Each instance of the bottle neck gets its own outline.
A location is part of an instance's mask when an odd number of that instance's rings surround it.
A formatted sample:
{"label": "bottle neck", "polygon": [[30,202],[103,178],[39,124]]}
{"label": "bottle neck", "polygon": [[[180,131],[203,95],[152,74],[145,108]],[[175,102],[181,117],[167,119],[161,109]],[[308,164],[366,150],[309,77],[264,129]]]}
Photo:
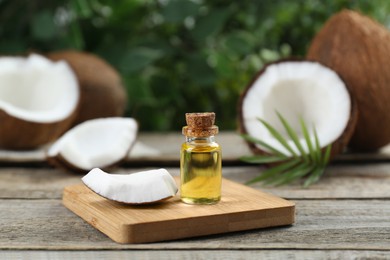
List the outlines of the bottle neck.
{"label": "bottle neck", "polygon": [[186,136],[186,142],[187,142],[191,143],[189,142],[204,143],[211,143],[215,141],[215,139],[213,135],[212,136],[204,137],[200,137]]}

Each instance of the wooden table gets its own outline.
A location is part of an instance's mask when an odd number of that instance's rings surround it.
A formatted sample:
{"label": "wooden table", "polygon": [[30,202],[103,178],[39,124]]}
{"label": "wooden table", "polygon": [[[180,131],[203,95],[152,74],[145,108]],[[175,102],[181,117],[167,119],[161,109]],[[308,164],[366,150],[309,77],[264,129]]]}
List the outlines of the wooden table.
{"label": "wooden table", "polygon": [[[122,245],[114,242],[61,205],[62,190],[67,185],[79,183],[81,175],[74,174],[51,168],[42,161],[41,153],[24,155],[20,158],[15,154],[9,157],[3,155],[0,166],[0,259],[24,257],[28,259],[46,258],[91,259],[101,258],[116,259],[127,257],[134,259],[208,259],[219,258],[262,259],[269,258],[282,259],[291,258],[304,259],[323,258],[340,259],[363,258],[390,258],[390,157],[386,148],[380,154],[348,154],[339,156],[333,164],[329,166],[326,174],[320,182],[306,189],[297,184],[275,188],[266,188],[256,183],[253,187],[296,202],[296,223],[292,226],[256,230],[158,243]],[[149,148],[133,155],[116,173],[129,173],[148,168],[165,167],[174,175],[179,175],[177,150],[183,138],[177,133],[170,133],[165,135],[141,134],[139,140]],[[239,156],[249,152],[238,136],[233,133],[222,133],[219,137],[226,160],[223,169],[223,177],[242,183],[258,175],[262,171],[261,167],[245,165],[238,160]]]}

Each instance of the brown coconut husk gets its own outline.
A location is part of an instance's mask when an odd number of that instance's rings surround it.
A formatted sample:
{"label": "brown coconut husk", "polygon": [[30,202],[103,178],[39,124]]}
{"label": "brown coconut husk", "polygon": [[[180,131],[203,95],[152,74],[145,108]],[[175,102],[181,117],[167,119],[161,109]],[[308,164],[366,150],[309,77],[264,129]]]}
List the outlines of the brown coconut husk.
{"label": "brown coconut husk", "polygon": [[[74,122],[78,113],[80,105],[80,101],[79,100],[72,113],[66,119],[51,123],[42,123],[23,120],[12,116],[0,109],[0,121],[1,125],[0,130],[0,149],[13,150],[32,150],[56,140],[70,128]],[[31,51],[8,57],[26,57],[30,54],[34,53],[42,54],[35,51]]]}
{"label": "brown coconut husk", "polygon": [[67,50],[49,53],[46,56],[53,61],[64,60],[69,63],[69,64],[74,71],[78,79],[81,92],[79,112],[75,120],[74,125],[75,125],[90,119],[106,117],[112,117],[123,116],[126,108],[127,99],[126,92],[123,86],[119,73],[110,65],[102,59],[95,55],[89,53],[71,50]]}
{"label": "brown coconut husk", "polygon": [[343,10],[330,18],[319,32],[314,38],[308,51],[307,58],[318,61],[336,71],[343,79],[350,89],[353,96],[356,100],[359,111],[359,117],[356,128],[349,145],[353,149],[364,151],[369,151],[376,150],[390,142],[390,68],[388,64],[390,57],[390,32],[383,26],[377,22],[357,12],[348,10]]}
{"label": "brown coconut husk", "polygon": [[22,120],[9,115],[4,111],[0,110],[0,120],[1,124],[0,131],[0,149],[19,150],[25,150],[34,149],[55,140],[65,132],[72,124],[77,114],[76,109],[71,115],[65,119],[54,123],[39,123]]}
{"label": "brown coconut husk", "polygon": [[[333,142],[330,155],[330,159],[333,159],[335,156],[344,152],[355,130],[358,117],[358,112],[356,102],[350,94],[351,98],[351,108],[350,117],[346,127],[341,135]],[[263,67],[251,81],[245,89],[240,96],[237,109],[238,113],[238,129],[241,134],[249,134],[243,122],[243,113],[242,109],[244,100],[249,90],[253,85],[258,78],[264,73],[268,66],[279,63],[288,61],[303,62],[301,61],[313,62],[317,62],[296,58],[292,58],[288,59],[284,59],[269,63]],[[265,151],[260,149],[253,143],[246,141],[247,145],[254,154],[264,155],[269,154]],[[349,92],[350,93],[348,86],[346,86]],[[325,151],[326,147],[322,150]]]}

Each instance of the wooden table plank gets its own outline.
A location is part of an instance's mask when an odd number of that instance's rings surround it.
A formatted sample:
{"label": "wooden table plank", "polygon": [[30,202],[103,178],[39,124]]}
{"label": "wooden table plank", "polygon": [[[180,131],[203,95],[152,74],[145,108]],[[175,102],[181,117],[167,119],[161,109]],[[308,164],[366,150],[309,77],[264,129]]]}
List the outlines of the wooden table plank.
{"label": "wooden table plank", "polygon": [[[264,187],[256,183],[253,187],[295,201],[297,210],[296,224],[289,227],[274,228],[159,243],[132,245],[121,245],[115,243],[61,205],[62,190],[65,186],[79,183],[82,176],[47,167],[43,162],[43,151],[35,151],[24,153],[0,153],[0,259],[19,258],[74,258],[95,259],[101,257],[111,259],[118,258],[171,259],[211,258],[280,259],[292,258],[303,259],[313,259],[388,258],[390,249],[390,146],[386,146],[378,153],[367,154],[361,153],[349,153],[338,156],[321,181],[305,190],[298,184],[280,187]],[[152,133],[140,133],[138,147],[123,167],[114,171],[118,173],[129,173],[160,166],[172,167],[167,169],[174,175],[178,175],[178,148],[184,140],[180,133],[168,133],[164,135]],[[223,132],[217,137],[224,150],[225,163],[223,169],[223,177],[242,183],[258,175],[265,168],[254,166],[246,166],[237,158],[250,152],[239,136],[232,132]],[[22,168],[29,160],[34,163],[35,168]],[[13,160],[13,167],[7,167]]]}
{"label": "wooden table plank", "polygon": [[[279,187],[265,187],[260,183],[253,184],[251,187],[272,193],[278,196],[290,199],[298,200],[303,199],[386,199],[390,198],[390,164],[365,164],[363,165],[332,165],[328,167],[324,175],[319,182],[314,184],[307,188],[303,188],[301,184],[297,183]],[[232,180],[240,182],[245,182],[257,176],[261,173],[262,168],[252,168],[238,167],[227,172],[226,177]]]}
{"label": "wooden table plank", "polygon": [[204,249],[235,250],[283,249],[350,250],[390,250],[390,204],[388,200],[305,200],[297,201],[297,213],[296,224],[289,227],[272,228],[190,239],[159,243],[132,245],[122,245],[115,243],[61,205],[61,200],[9,200],[0,200],[0,249],[23,250],[27,249],[44,250],[96,250],[115,249],[196,250]]}
{"label": "wooden table plank", "polygon": [[[350,198],[355,199],[367,199],[372,198],[377,199],[390,198],[390,164],[369,164],[365,165],[335,165],[328,167],[326,174],[320,182],[308,188],[303,188],[298,184],[279,187],[262,187],[259,183],[251,186],[287,199],[346,199]],[[58,199],[62,197],[62,191],[65,186],[80,183],[80,179],[83,175],[70,173],[55,169],[0,168],[0,198],[41,199]],[[238,182],[243,183],[258,175],[263,168],[259,167],[223,167],[223,174],[225,178]],[[144,170],[146,168],[133,169],[122,169],[114,171],[118,173],[128,173]],[[168,168],[169,172],[174,175],[179,175],[179,168]]]}
{"label": "wooden table plank", "polygon": [[168,250],[155,250],[151,251],[131,250],[109,251],[18,251],[9,250],[5,251],[0,251],[0,259],[81,259],[85,260],[106,259],[134,259],[153,260],[158,259],[162,260],[187,259],[243,259],[247,260],[270,259],[298,259],[302,260],[311,259],[387,259],[389,253],[385,251],[371,251],[349,250],[326,250],[322,251],[304,250],[248,250],[244,251],[240,250],[180,250],[176,251]]}

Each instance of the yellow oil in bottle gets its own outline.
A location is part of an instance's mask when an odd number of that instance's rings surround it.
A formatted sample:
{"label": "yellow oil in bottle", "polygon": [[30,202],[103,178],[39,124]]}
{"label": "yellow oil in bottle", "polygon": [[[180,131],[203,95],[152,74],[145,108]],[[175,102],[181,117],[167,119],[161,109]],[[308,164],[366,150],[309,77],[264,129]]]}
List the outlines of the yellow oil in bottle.
{"label": "yellow oil in bottle", "polygon": [[208,137],[206,138],[194,138],[184,143],[181,148],[181,161],[180,165],[181,169],[181,183],[180,192],[182,201],[189,204],[213,204],[218,202],[221,197],[221,183],[222,179],[221,158],[221,150],[219,145],[213,141],[212,137]]}

